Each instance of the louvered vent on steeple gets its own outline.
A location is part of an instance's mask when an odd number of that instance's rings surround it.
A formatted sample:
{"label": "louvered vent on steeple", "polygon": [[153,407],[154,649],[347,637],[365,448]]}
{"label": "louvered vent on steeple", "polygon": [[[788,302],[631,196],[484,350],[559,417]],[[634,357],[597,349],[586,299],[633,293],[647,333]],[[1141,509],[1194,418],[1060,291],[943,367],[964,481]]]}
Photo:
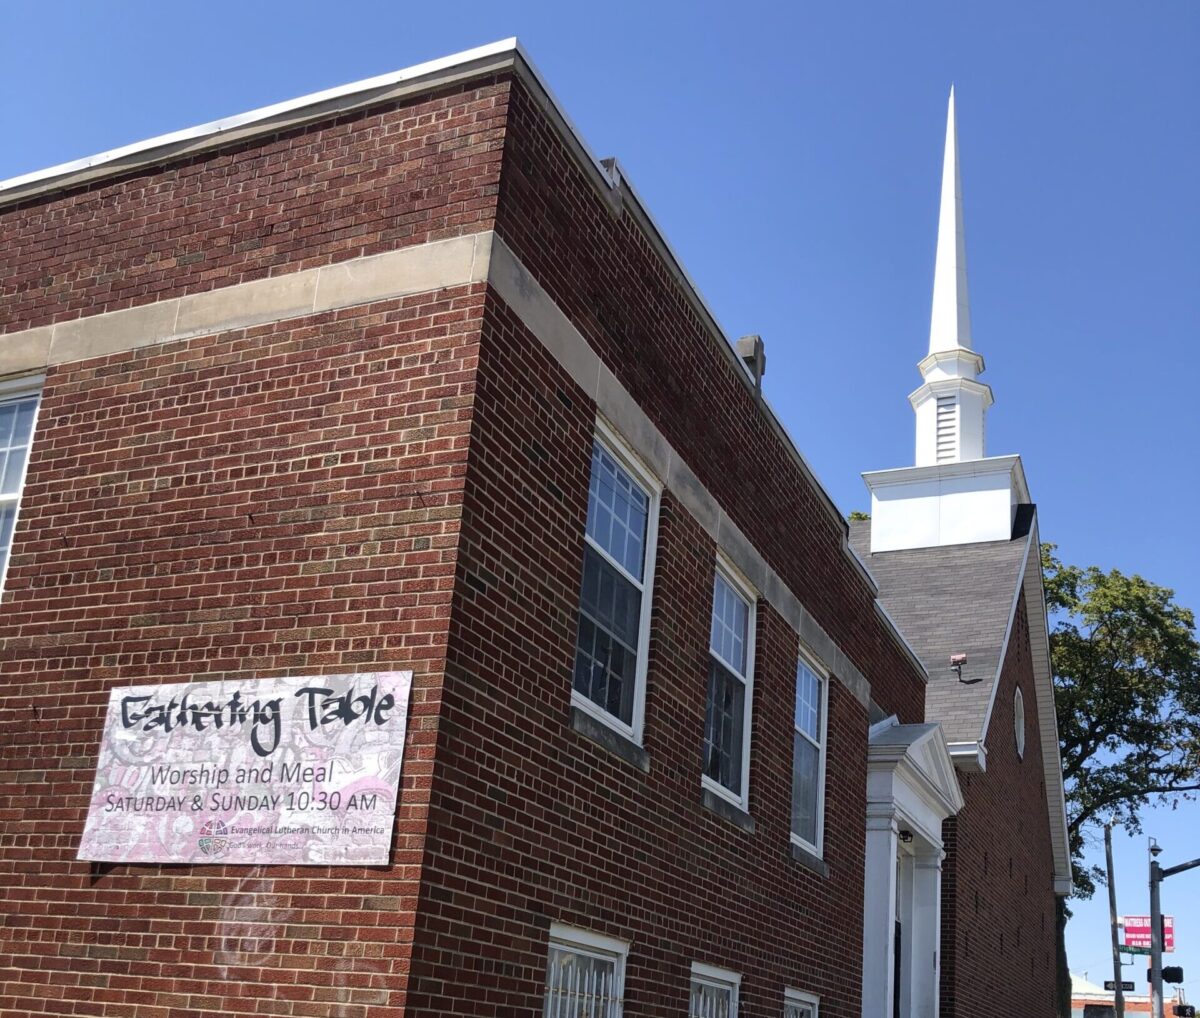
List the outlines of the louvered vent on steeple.
{"label": "louvered vent on steeple", "polygon": [[957,454],[957,399],[953,396],[941,396],[936,398],[936,462],[954,461]]}

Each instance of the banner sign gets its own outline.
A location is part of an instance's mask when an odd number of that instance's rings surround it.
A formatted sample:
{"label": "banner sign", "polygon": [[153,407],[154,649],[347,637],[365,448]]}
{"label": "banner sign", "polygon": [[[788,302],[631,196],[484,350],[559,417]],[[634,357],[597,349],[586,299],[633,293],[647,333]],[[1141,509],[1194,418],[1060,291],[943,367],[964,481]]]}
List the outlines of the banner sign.
{"label": "banner sign", "polygon": [[[1151,920],[1149,916],[1124,916],[1119,921],[1121,945],[1129,948],[1151,950]],[[1174,919],[1170,916],[1163,916],[1163,952],[1173,952],[1175,948],[1174,937]]]}
{"label": "banner sign", "polygon": [[116,688],[111,691],[90,806],[78,854],[83,861],[324,865],[380,865],[388,862],[397,801],[412,674],[408,671]]}

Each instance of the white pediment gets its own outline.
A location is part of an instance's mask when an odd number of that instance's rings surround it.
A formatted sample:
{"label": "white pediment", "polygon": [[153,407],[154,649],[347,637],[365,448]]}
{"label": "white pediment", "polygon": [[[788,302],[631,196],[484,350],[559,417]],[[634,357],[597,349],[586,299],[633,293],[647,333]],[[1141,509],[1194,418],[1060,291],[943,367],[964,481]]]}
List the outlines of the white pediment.
{"label": "white pediment", "polygon": [[941,846],[941,822],[960,811],[964,802],[956,771],[939,724],[931,723],[901,725],[890,718],[870,728],[867,791],[868,813],[889,810],[916,829],[926,841]]}

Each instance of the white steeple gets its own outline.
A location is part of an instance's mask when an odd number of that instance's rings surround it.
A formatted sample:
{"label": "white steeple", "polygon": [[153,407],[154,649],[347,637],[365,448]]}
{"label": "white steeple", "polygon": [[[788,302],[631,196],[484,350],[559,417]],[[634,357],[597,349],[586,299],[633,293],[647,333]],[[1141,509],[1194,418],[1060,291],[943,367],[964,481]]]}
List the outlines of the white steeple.
{"label": "white steeple", "polygon": [[929,353],[960,348],[971,349],[971,336],[961,182],[958,160],[954,90],[952,85],[949,96],[935,267],[929,349]]}
{"label": "white steeple", "polygon": [[928,355],[918,365],[925,383],[908,397],[916,414],[916,466],[980,459],[984,457],[984,416],[993,399],[990,388],[976,379],[984,369],[983,358],[972,350],[961,182],[958,157],[954,91],[952,86],[949,96]]}
{"label": "white steeple", "polygon": [[954,88],[949,97],[928,354],[918,364],[924,383],[908,397],[916,415],[916,466],[863,474],[872,497],[871,553],[1010,539],[1017,506],[1030,500],[1019,456],[985,457],[985,413],[994,400],[989,386],[977,380],[984,369],[983,358],[973,350],[967,282],[962,195],[957,148]]}

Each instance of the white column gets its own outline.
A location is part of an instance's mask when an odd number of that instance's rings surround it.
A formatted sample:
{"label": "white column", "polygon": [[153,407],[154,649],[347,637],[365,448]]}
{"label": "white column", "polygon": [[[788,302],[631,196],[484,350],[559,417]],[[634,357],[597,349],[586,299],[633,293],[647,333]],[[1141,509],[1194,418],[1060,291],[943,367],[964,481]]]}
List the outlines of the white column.
{"label": "white column", "polygon": [[894,961],[900,968],[900,984],[899,1015],[905,1018],[922,1014],[913,1007],[916,996],[914,990],[915,962],[920,965],[920,955],[914,953],[914,948],[920,951],[920,945],[914,943],[913,935],[916,905],[915,896],[914,857],[903,852],[898,856],[897,871],[898,892],[897,896],[898,918],[902,928],[901,955]]}
{"label": "white column", "polygon": [[916,856],[913,874],[913,916],[910,940],[912,947],[912,1005],[910,1013],[914,1016],[936,1016],[938,1012],[940,973],[940,899],[941,863],[944,853],[938,848]]}
{"label": "white column", "polygon": [[892,1011],[894,967],[897,961],[894,957],[893,944],[896,900],[896,869],[898,838],[898,828],[894,812],[890,804],[869,804],[867,812],[863,936],[862,1018],[894,1018]]}

